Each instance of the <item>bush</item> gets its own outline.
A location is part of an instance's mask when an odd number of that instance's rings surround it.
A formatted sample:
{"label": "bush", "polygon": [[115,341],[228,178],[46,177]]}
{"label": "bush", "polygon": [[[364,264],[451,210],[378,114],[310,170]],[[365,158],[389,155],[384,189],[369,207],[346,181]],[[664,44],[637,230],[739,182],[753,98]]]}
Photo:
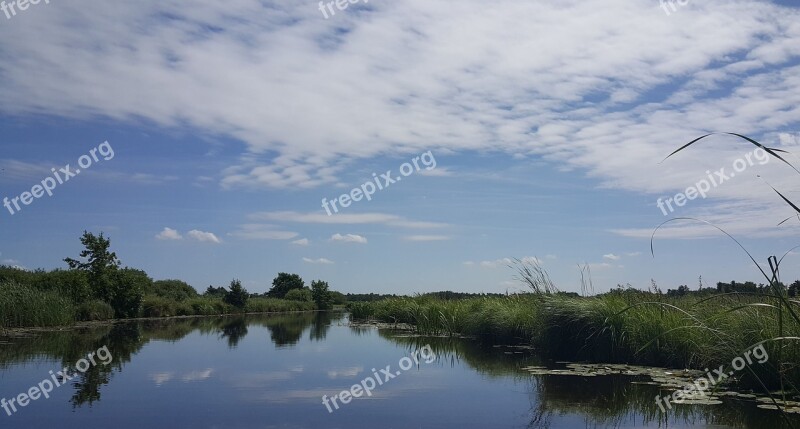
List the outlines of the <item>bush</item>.
{"label": "bush", "polygon": [[114,309],[107,303],[100,300],[92,300],[81,304],[77,307],[76,314],[76,319],[80,321],[96,321],[109,320],[114,318]]}
{"label": "bush", "polygon": [[110,304],[114,309],[116,318],[126,318],[137,317],[141,308],[143,297],[143,290],[147,289],[151,287],[152,281],[142,270],[126,269],[116,271],[112,277],[112,296]]}
{"label": "bush", "polygon": [[176,307],[176,303],[173,301],[165,298],[154,296],[148,296],[143,299],[141,306],[141,313],[143,317],[169,317],[177,315]]}
{"label": "bush", "polygon": [[171,280],[161,280],[153,282],[149,290],[145,290],[146,294],[158,296],[171,299],[174,301],[181,302],[191,298],[194,298],[199,296],[196,290],[187,283],[180,280]]}
{"label": "bush", "polygon": [[284,299],[294,301],[307,302],[311,302],[313,299],[311,290],[307,288],[301,289],[293,289],[289,291],[286,295]]}

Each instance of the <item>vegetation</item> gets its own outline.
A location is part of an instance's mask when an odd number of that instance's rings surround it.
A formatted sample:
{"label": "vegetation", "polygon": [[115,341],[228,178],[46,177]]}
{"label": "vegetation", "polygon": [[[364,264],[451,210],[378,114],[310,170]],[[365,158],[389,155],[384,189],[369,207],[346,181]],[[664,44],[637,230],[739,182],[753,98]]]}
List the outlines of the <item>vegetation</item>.
{"label": "vegetation", "polygon": [[239,309],[244,309],[246,305],[249,298],[249,295],[246,289],[242,287],[241,282],[237,279],[233,279],[230,284],[230,289],[225,295],[223,299],[225,303],[233,306]]}
{"label": "vegetation", "polygon": [[311,288],[312,296],[317,308],[322,309],[327,309],[331,308],[332,304],[332,299],[328,283],[320,280],[312,282]]}
{"label": "vegetation", "polygon": [[85,231],[80,239],[84,249],[77,259],[65,258],[70,270],[32,271],[0,265],[0,328],[68,325],[78,321],[98,321],[142,317],[202,316],[253,313],[306,311],[330,308],[333,302],[344,304],[344,294],[330,291],[325,281],[323,291],[318,293],[320,306],[316,305],[311,289],[304,287],[300,275],[280,273],[273,283],[273,290],[261,295],[248,293],[239,280],[232,280],[228,288],[209,286],[203,295],[183,281],[174,279],[153,281],[144,271],[128,267],[122,268],[116,253],[112,252],[110,240],[102,234],[96,235]]}
{"label": "vegetation", "polygon": [[288,292],[294,289],[302,289],[306,286],[300,275],[281,272],[272,282],[272,288],[268,291],[267,296],[274,298],[284,298]]}

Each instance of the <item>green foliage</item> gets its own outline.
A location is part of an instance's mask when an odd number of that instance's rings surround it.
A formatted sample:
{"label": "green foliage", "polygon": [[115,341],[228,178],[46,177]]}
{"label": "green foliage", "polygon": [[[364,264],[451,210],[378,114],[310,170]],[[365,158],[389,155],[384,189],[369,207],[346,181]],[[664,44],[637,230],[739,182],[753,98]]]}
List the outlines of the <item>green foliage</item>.
{"label": "green foliage", "polygon": [[305,302],[281,299],[267,298],[258,297],[250,299],[245,308],[246,313],[261,313],[280,312],[303,311],[309,311],[314,309],[314,304],[311,302]]}
{"label": "green foliage", "polygon": [[65,296],[69,297],[74,303],[81,303],[91,299],[92,293],[87,272],[78,270],[63,270],[60,269],[48,272],[37,272],[30,284],[40,290],[54,290]]}
{"label": "green foliage", "polygon": [[227,294],[227,290],[223,287],[215,287],[210,285],[203,294],[204,297],[213,297],[222,298]]}
{"label": "green foliage", "polygon": [[80,258],[86,258],[85,262],[70,258],[63,259],[71,269],[86,271],[88,275],[89,284],[92,290],[92,295],[107,302],[111,302],[113,298],[112,283],[112,276],[120,264],[115,253],[110,251],[110,239],[105,238],[102,232],[98,237],[86,231],[85,230],[80,240],[85,248],[80,254]]}
{"label": "green foliage", "polygon": [[289,291],[293,289],[301,289],[305,287],[304,282],[300,276],[296,274],[290,274],[282,272],[272,281],[272,287],[267,294],[269,297],[276,298],[284,298]]}
{"label": "green foliage", "polygon": [[312,291],[308,288],[303,288],[301,289],[292,289],[285,295],[284,299],[294,301],[309,302],[313,301]]}
{"label": "green foliage", "polygon": [[141,313],[142,317],[171,317],[177,315],[177,303],[173,300],[166,298],[151,295],[144,297],[141,307]]}
{"label": "green foliage", "polygon": [[67,298],[54,291],[43,291],[13,282],[5,281],[0,284],[0,327],[4,328],[38,326],[54,326],[67,325],[74,322],[75,310],[71,301]]}
{"label": "green foliage", "polygon": [[334,305],[344,305],[347,303],[347,299],[345,295],[343,293],[336,291],[331,291],[331,303]]}
{"label": "green foliage", "polygon": [[237,278],[231,281],[229,290],[223,299],[224,302],[235,307],[240,309],[244,309],[246,305],[249,298],[249,295],[246,289],[242,286],[240,281]]}
{"label": "green foliage", "polygon": [[110,303],[115,312],[116,318],[130,318],[138,316],[141,306],[143,298],[143,291],[152,287],[152,279],[149,278],[144,271],[127,268],[121,270],[117,270],[112,277],[111,288],[111,299]]}
{"label": "green foliage", "polygon": [[320,280],[312,281],[311,287],[311,291],[313,299],[318,309],[322,310],[331,308],[332,304],[331,292],[330,294],[328,283]]}
{"label": "green foliage", "polygon": [[181,302],[191,298],[194,298],[199,296],[196,290],[186,282],[180,280],[170,279],[168,280],[159,280],[152,283],[152,287],[145,290],[145,294],[150,294],[161,297],[168,298],[175,301]]}
{"label": "green foliage", "polygon": [[113,319],[115,315],[114,310],[108,303],[100,300],[91,300],[78,305],[76,312],[76,319],[80,321],[101,321]]}

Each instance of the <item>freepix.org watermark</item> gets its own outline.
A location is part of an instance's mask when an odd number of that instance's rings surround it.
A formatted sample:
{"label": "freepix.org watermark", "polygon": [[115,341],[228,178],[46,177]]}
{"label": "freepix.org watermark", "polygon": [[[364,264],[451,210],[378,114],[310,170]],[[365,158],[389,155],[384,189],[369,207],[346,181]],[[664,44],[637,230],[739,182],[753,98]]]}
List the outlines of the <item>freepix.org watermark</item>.
{"label": "freepix.org watermark", "polygon": [[373,375],[362,380],[359,384],[355,384],[348,390],[344,390],[330,398],[326,395],[322,395],[322,403],[327,409],[329,413],[339,409],[339,405],[337,400],[344,404],[350,403],[353,398],[358,398],[364,395],[371,397],[374,389],[401,375],[402,371],[406,371],[419,364],[421,357],[427,365],[435,361],[436,356],[429,344],[418,350],[416,350],[409,356],[404,357],[399,360],[398,364],[401,370],[392,372],[391,365],[389,365],[377,372],[375,368],[372,369]]}
{"label": "freepix.org watermark", "polygon": [[[32,387],[25,393],[21,393],[7,401],[5,398],[0,399],[0,405],[9,417],[13,414],[17,412],[17,406],[24,407],[43,396],[45,399],[49,399],[50,394],[54,388],[59,387],[65,384],[77,375],[73,370],[70,376],[71,369],[67,367],[55,373],[51,370],[49,371],[50,377],[43,380],[36,385]],[[113,359],[112,355],[106,345],[94,352],[89,353],[86,358],[82,358],[76,362],[74,368],[81,373],[85,373],[92,366],[96,366],[98,362],[104,365],[110,364]]]}
{"label": "freepix.org watermark", "polygon": [[[331,16],[335,16],[336,12],[334,9],[334,4],[339,11],[343,11],[347,9],[350,4],[354,4],[358,3],[363,0],[334,0],[336,1],[330,1],[326,4],[322,1],[319,2],[319,9],[322,13],[325,19],[329,19],[329,12]],[[369,0],[364,0],[362,1],[367,4]]]}
{"label": "freepix.org watermark", "polygon": [[735,177],[736,173],[740,173],[744,171],[749,167],[755,165],[754,158],[760,166],[769,163],[769,154],[760,147],[742,157],[735,160],[732,165],[734,172],[726,173],[724,167],[713,173],[706,171],[708,180],[705,178],[695,183],[695,185],[687,188],[685,191],[677,194],[673,197],[659,197],[656,204],[665,217],[676,210],[672,205],[673,201],[677,207],[683,207],[687,201],[693,200],[700,196],[705,199],[710,190]]}
{"label": "freepix.org watermark", "polygon": [[744,357],[738,356],[732,360],[730,366],[732,369],[728,372],[725,371],[725,365],[720,365],[718,369],[713,370],[713,373],[706,368],[706,377],[701,377],[695,380],[692,384],[688,384],[681,390],[677,390],[670,395],[662,398],[660,394],[655,397],[655,401],[662,412],[666,412],[665,405],[667,409],[672,409],[671,401],[681,400],[691,398],[706,397],[708,389],[722,382],[735,374],[735,373],[754,363],[752,358],[755,358],[758,364],[763,364],[767,362],[769,357],[763,345],[759,345],[750,350],[746,351],[743,355]]}
{"label": "freepix.org watermark", "polygon": [[[50,197],[57,186],[63,184],[76,176],[82,171],[78,168],[72,170],[70,164],[68,164],[60,169],[52,168],[53,177],[47,177],[38,184],[34,185],[29,192],[24,192],[18,196],[12,198],[4,197],[3,202],[3,206],[13,215],[22,210],[20,203],[25,206],[32,204],[34,200],[42,197],[45,193]],[[95,162],[99,162],[100,158],[98,154],[106,161],[110,160],[114,158],[114,151],[109,143],[106,141],[95,148],[91,149],[87,155],[82,155],[78,160],[78,167],[85,169],[91,167]]]}
{"label": "freepix.org watermark", "polygon": [[682,6],[686,6],[689,4],[689,0],[660,0],[660,5],[662,9],[663,9],[667,16],[671,15],[670,8],[674,12],[678,11],[676,4]]}
{"label": "freepix.org watermark", "polygon": [[389,187],[390,185],[401,181],[401,179],[421,170],[420,161],[427,171],[435,169],[437,164],[434,156],[430,150],[418,156],[414,157],[411,162],[407,162],[401,165],[399,170],[402,177],[393,177],[391,169],[379,176],[375,173],[372,174],[374,180],[366,182],[359,187],[354,188],[348,193],[344,193],[337,198],[330,201],[325,198],[322,199],[322,206],[325,210],[328,216],[338,212],[340,208],[347,208],[354,202],[358,202],[365,198],[369,201],[372,199],[372,195],[379,190],[383,190]]}
{"label": "freepix.org watermark", "polygon": [[22,0],[10,1],[8,3],[4,0],[0,2],[0,11],[1,9],[9,20],[12,16],[16,16],[18,12],[16,11],[24,11],[28,9],[32,5],[38,5],[42,1],[46,4],[50,4],[50,0]]}

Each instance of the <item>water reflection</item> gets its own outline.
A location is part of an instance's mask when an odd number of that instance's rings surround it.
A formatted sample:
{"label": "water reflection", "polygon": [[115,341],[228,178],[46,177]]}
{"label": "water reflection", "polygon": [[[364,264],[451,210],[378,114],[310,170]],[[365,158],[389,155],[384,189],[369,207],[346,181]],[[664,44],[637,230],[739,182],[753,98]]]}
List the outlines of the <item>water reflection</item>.
{"label": "water reflection", "polygon": [[407,346],[410,351],[429,343],[438,357],[451,365],[461,361],[482,374],[492,377],[510,377],[530,380],[529,395],[531,402],[529,428],[563,427],[563,422],[558,418],[567,415],[582,416],[582,425],[587,428],[652,427],[685,427],[744,428],[785,428],[800,427],[800,418],[782,415],[776,412],[758,409],[754,402],[737,399],[723,398],[724,404],[719,406],[677,405],[665,414],[661,412],[654,399],[660,392],[658,387],[650,384],[647,377],[605,376],[589,377],[558,375],[531,375],[520,368],[527,366],[547,366],[553,368],[560,367],[556,363],[543,361],[517,347],[482,346],[478,341],[461,339],[420,337],[398,334],[391,331],[381,331],[382,338]]}
{"label": "water reflection", "polygon": [[[93,404],[102,398],[101,387],[109,384],[115,372],[121,372],[126,363],[148,343],[153,340],[176,342],[195,331],[211,335],[215,334],[226,340],[229,348],[234,350],[248,333],[248,326],[267,327],[273,342],[280,348],[295,345],[307,329],[312,341],[321,341],[325,339],[331,324],[342,319],[345,315],[340,312],[319,313],[304,313],[274,316],[266,315],[254,315],[210,318],[194,318],[149,320],[93,326],[61,331],[46,331],[12,336],[0,336],[0,370],[8,369],[12,365],[43,358],[59,361],[62,367],[71,367],[90,351],[106,346],[114,359],[107,365],[91,365],[85,373],[77,372],[74,378],[68,381],[74,391],[70,401],[74,408]],[[209,378],[213,369],[191,372],[182,377],[182,381],[194,381]],[[175,376],[170,373],[153,374],[153,379],[159,386]]]}
{"label": "water reflection", "polygon": [[[40,332],[24,337],[0,337],[0,377],[6,397],[23,391],[56,363],[69,367],[89,352],[106,346],[114,357],[109,365],[94,365],[68,383],[72,390],[68,400],[74,410],[104,401],[105,412],[137,413],[130,403],[156,408],[148,420],[125,422],[122,416],[115,419],[115,427],[176,427],[159,417],[173,408],[175,415],[194,414],[189,423],[204,427],[263,427],[265,419],[279,427],[380,427],[372,418],[391,419],[400,427],[521,427],[538,428],[607,427],[763,427],[774,429],[789,427],[776,412],[757,410],[752,402],[725,401],[723,407],[679,406],[664,416],[653,401],[659,392],[656,386],[630,383],[633,379],[619,376],[594,377],[533,375],[521,369],[527,366],[552,366],[525,348],[509,346],[484,346],[479,341],[451,338],[423,338],[369,327],[348,325],[343,313],[301,313],[295,314],[150,320],[103,325],[53,332]],[[405,372],[396,382],[380,387],[370,399],[328,416],[319,398],[347,388],[371,373],[370,368],[396,363],[399,358],[429,344],[438,360],[419,371]],[[14,427],[52,427],[35,419],[48,418],[55,422],[65,417],[54,405],[41,403],[8,421]],[[101,417],[77,411],[65,427],[84,427]],[[478,419],[487,412],[494,413],[488,423]]]}

